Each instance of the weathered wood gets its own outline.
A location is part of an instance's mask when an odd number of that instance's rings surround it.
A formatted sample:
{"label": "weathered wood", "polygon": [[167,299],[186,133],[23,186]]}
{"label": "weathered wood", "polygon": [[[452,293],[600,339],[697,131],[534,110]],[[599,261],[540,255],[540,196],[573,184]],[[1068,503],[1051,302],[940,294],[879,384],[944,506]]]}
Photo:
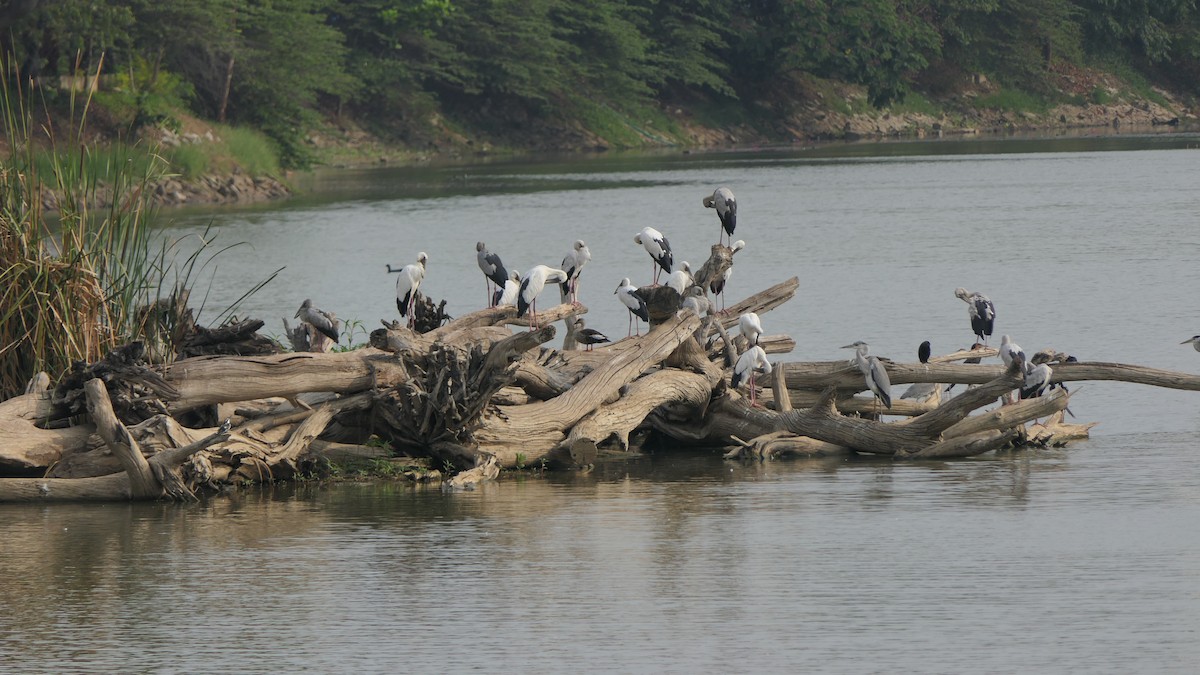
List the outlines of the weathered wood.
{"label": "weathered wood", "polygon": [[565,431],[605,402],[616,398],[623,387],[649,368],[659,363],[673,353],[683,340],[690,339],[701,320],[689,312],[671,319],[637,340],[634,346],[623,350],[610,350],[612,355],[566,392],[551,400],[523,406],[505,408],[502,414],[485,414],[482,427],[474,434],[480,452],[495,456],[502,467],[515,467],[519,456],[526,463],[536,462],[560,445],[565,438]]}
{"label": "weathered wood", "polygon": [[616,402],[603,404],[573,427],[564,442],[576,464],[589,464],[595,457],[599,446],[612,438],[621,451],[629,450],[629,433],[639,427],[650,412],[669,401],[696,407],[706,404],[711,394],[712,386],[707,376],[673,369],[668,369],[649,374],[630,384]]}
{"label": "weathered wood", "polygon": [[783,304],[794,296],[799,286],[799,277],[793,277],[748,297],[730,306],[718,314],[725,328],[730,328],[737,324],[741,314],[748,312],[754,312],[762,315]]}
{"label": "weathered wood", "polygon": [[771,386],[772,396],[774,403],[774,409],[778,412],[787,412],[793,409],[790,394],[786,384],[785,374],[782,368],[773,368],[771,375]]}
{"label": "weathered wood", "polygon": [[777,431],[744,441],[736,437],[731,438],[738,445],[724,455],[724,459],[754,459],[759,460],[790,456],[815,458],[844,456],[850,454],[848,448],[783,431]]}
{"label": "weathered wood", "polygon": [[104,382],[99,379],[91,379],[85,385],[89,413],[99,433],[112,453],[118,460],[129,477],[130,494],[132,498],[139,499],[155,497],[161,494],[161,488],[154,476],[147,461],[141,453],[140,447],[114,413]]}
{"label": "weathered wood", "polygon": [[36,422],[47,419],[51,411],[49,395],[43,392],[20,395],[0,403],[0,472],[10,475],[39,473],[61,460],[65,453],[81,451],[87,447],[88,441],[96,429],[90,424],[83,424],[65,428],[49,429],[38,428]]}
{"label": "weathered wood", "polygon": [[365,348],[347,352],[319,353],[291,353],[257,357],[200,357],[178,361],[164,368],[164,379],[176,387],[179,398],[169,403],[169,411],[173,414],[216,403],[244,401],[276,396],[288,397],[307,392],[322,391],[353,393],[377,387],[393,386],[404,380],[405,374],[393,355],[377,349]]}

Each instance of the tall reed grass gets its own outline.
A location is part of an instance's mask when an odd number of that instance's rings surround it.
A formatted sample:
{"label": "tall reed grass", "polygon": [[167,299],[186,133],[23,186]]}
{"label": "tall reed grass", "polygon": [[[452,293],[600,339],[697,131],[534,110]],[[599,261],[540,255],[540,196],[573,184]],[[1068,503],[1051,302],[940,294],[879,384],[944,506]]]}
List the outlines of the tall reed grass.
{"label": "tall reed grass", "polygon": [[[0,108],[8,153],[0,159],[0,401],[22,392],[28,379],[43,369],[55,380],[76,361],[94,362],[114,347],[136,339],[148,340],[148,352],[166,360],[174,353],[173,344],[192,317],[186,305],[190,288],[207,262],[204,256],[211,240],[206,236],[194,253],[177,266],[174,259],[175,245],[164,242],[157,247],[152,239],[157,210],[151,192],[168,167],[156,150],[118,142],[100,148],[86,141],[85,130],[90,97],[69,97],[65,124],[54,119],[44,97],[35,107],[33,91],[8,64],[1,63]],[[245,294],[243,299],[269,281],[273,275]]]}

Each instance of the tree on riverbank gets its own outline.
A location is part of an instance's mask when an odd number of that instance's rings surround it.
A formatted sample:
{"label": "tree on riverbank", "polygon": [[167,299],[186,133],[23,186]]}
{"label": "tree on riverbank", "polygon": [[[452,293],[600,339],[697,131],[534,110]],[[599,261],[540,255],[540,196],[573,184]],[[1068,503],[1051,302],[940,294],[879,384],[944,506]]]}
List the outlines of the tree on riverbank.
{"label": "tree on riverbank", "polygon": [[915,92],[922,105],[948,105],[952,94],[982,77],[1042,105],[1081,96],[1098,102],[1115,94],[1109,91],[1066,92],[1063,85],[1081,65],[1117,70],[1147,97],[1153,81],[1194,96],[1200,95],[1200,11],[1193,2],[1115,3],[1092,0],[850,0],[846,2],[745,2],[741,0],[622,0],[496,2],[492,0],[308,0],[278,4],[261,0],[125,0],[97,5],[81,0],[6,0],[0,3],[0,50],[14,55],[26,75],[50,83],[103,62],[119,127],[169,124],[183,112],[263,129],[275,141],[286,164],[302,164],[309,158],[308,133],[318,119],[355,120],[377,132],[414,146],[466,134],[516,146],[577,145],[590,135],[618,145],[684,133],[663,108],[693,110],[709,126],[745,124],[770,136],[801,106],[833,109],[846,104],[817,82],[843,82],[864,87],[869,106],[897,105]]}

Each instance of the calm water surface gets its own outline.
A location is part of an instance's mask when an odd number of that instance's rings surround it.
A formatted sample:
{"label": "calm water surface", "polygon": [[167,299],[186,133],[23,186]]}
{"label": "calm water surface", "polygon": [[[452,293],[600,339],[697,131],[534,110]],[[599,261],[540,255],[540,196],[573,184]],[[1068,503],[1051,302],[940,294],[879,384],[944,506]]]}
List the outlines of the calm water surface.
{"label": "calm water surface", "polygon": [[[523,671],[743,672],[1194,672],[1200,660],[1200,504],[1200,394],[1094,382],[1080,387],[1071,406],[1082,420],[1101,420],[1092,440],[1061,449],[1011,453],[940,464],[831,459],[744,464],[664,448],[634,460],[540,478],[516,478],[452,494],[391,484],[296,487],[215,497],[200,505],[0,507],[0,671],[267,672]],[[1200,354],[1177,343],[1199,331],[1200,139],[1182,136],[1087,141],[893,144],[808,151],[614,157],[326,174],[312,197],[261,209],[182,214],[168,234],[188,237],[212,223],[222,243],[249,242],[220,256],[206,317],[277,267],[281,276],[239,311],[264,318],[275,333],[305,297],[370,329],[395,316],[393,277],[382,270],[429,252],[428,292],[457,314],[472,311],[485,300],[473,243],[482,238],[514,268],[557,263],[576,237],[587,240],[594,256],[580,287],[591,325],[617,335],[626,315],[611,293],[622,275],[647,283],[650,261],[631,238],[645,224],[666,232],[680,259],[702,262],[717,231],[716,217],[699,203],[718,184],[732,185],[739,198],[740,252],[729,292],[736,298],[796,274],[802,283],[796,300],[763,317],[768,332],[787,332],[799,341],[794,359],[845,358],[838,346],[864,338],[878,354],[907,359],[925,338],[941,353],[971,343],[964,305],[951,295],[956,285],[984,291],[997,302],[997,333],[1011,333],[1028,351],[1050,346],[1089,359],[1132,362],[1194,373]]]}

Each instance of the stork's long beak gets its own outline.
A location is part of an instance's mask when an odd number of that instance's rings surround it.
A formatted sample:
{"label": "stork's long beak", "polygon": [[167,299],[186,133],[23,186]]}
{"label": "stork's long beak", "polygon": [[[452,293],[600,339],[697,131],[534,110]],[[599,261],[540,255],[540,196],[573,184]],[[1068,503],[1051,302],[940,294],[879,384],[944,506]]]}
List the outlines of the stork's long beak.
{"label": "stork's long beak", "polygon": [[298,310],[294,316],[294,318],[299,318],[301,313],[301,310]]}
{"label": "stork's long beak", "polygon": [[1195,341],[1195,338],[1191,338],[1180,343],[1182,345],[1191,343]]}

